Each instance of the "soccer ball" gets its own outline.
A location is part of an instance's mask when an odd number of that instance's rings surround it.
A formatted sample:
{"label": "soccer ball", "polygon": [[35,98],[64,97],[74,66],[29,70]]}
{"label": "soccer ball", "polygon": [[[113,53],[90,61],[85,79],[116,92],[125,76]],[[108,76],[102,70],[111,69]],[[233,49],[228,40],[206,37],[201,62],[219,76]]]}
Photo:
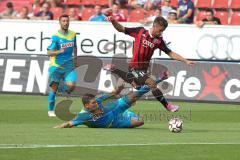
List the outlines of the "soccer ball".
{"label": "soccer ball", "polygon": [[169,121],[168,126],[169,124],[169,130],[172,132],[177,133],[182,131],[183,125],[183,121],[181,119],[177,118],[173,118]]}

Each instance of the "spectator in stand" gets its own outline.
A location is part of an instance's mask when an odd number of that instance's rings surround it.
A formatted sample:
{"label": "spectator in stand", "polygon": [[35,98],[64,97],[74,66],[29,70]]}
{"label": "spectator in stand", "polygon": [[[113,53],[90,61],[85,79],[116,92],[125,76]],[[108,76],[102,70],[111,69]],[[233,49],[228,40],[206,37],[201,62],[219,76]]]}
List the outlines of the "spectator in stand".
{"label": "spectator in stand", "polygon": [[127,20],[125,16],[121,13],[119,11],[119,5],[115,3],[116,4],[113,4],[111,8],[108,8],[103,11],[103,12],[105,15],[106,16],[111,16],[115,19],[120,22],[126,22]]}
{"label": "spectator in stand", "polygon": [[50,6],[54,8],[55,7],[60,7],[61,5],[62,0],[49,0],[47,1],[52,5]]}
{"label": "spectator in stand", "polygon": [[161,3],[161,0],[129,0],[128,3],[131,7],[136,8],[142,8],[146,10],[150,10],[155,9],[159,7]]}
{"label": "spectator in stand", "polygon": [[177,15],[177,11],[173,9],[173,10],[170,11],[168,15],[167,20],[169,24],[178,24]]}
{"label": "spectator in stand", "polygon": [[50,4],[51,4],[51,5],[53,8],[56,7],[62,6],[61,5],[62,0],[34,0],[33,6],[34,5],[36,7],[43,6],[41,5],[47,2]]}
{"label": "spectator in stand", "polygon": [[202,19],[201,21],[197,22],[197,26],[201,28],[205,25],[207,24],[210,25],[221,25],[221,23],[220,19],[214,16],[214,13],[212,9],[207,9],[206,12],[206,18]]}
{"label": "spectator in stand", "polygon": [[140,21],[142,24],[147,25],[153,23],[153,21],[154,21],[156,17],[161,16],[161,9],[159,8],[157,9],[155,9],[154,14],[153,16],[148,17],[142,21]]}
{"label": "spectator in stand", "polygon": [[94,9],[95,9],[95,14],[89,18],[89,21],[106,21],[106,16],[102,13],[102,9],[100,5],[96,5]]}
{"label": "spectator in stand", "polygon": [[18,15],[14,18],[19,19],[30,19],[29,14],[29,10],[27,6],[23,6],[19,14],[16,14]]}
{"label": "spectator in stand", "polygon": [[[119,8],[127,8],[128,2],[128,0],[115,0],[115,3],[119,5]],[[110,6],[112,6],[113,3],[112,2]],[[110,0],[110,1],[111,1],[112,0]]]}
{"label": "spectator in stand", "polygon": [[50,4],[46,2],[46,3],[43,4],[40,12],[38,12],[34,17],[33,15],[32,19],[41,20],[53,20],[53,14],[50,10]]}
{"label": "spectator in stand", "polygon": [[79,16],[76,9],[74,8],[72,8],[70,9],[68,14],[71,21],[77,21],[82,20],[81,16]]}
{"label": "spectator in stand", "polygon": [[194,5],[192,1],[190,0],[180,0],[178,4],[177,15],[178,15],[178,19],[179,23],[184,23],[189,24],[193,23],[194,13]]}
{"label": "spectator in stand", "polygon": [[6,10],[1,13],[0,14],[0,18],[7,19],[15,18],[17,14],[17,13],[14,9],[13,3],[11,2],[7,2],[6,5]]}
{"label": "spectator in stand", "polygon": [[130,6],[133,8],[144,8],[144,6],[147,2],[149,0],[128,0],[129,7]]}
{"label": "spectator in stand", "polygon": [[172,7],[170,7],[170,1],[172,0],[164,0],[163,4],[161,8],[161,9],[162,18],[163,16],[166,20],[168,16],[170,11],[172,10]]}

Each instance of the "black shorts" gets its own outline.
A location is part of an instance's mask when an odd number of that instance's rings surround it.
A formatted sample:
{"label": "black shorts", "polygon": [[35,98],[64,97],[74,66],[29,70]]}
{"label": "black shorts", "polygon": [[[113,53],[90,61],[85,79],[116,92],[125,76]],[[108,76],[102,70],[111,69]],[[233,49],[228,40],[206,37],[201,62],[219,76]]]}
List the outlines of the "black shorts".
{"label": "black shorts", "polygon": [[149,78],[149,74],[147,70],[140,70],[130,69],[127,75],[128,82],[130,83],[134,82],[138,85],[144,85],[146,80]]}

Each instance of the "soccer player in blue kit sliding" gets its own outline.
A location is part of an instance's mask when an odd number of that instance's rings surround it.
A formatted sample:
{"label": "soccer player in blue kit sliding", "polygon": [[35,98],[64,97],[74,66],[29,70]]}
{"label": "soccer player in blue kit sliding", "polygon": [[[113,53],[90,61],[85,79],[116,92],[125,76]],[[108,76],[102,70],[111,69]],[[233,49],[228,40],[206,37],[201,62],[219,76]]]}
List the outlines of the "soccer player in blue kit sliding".
{"label": "soccer player in blue kit sliding", "polygon": [[62,92],[66,92],[70,94],[74,89],[75,88],[76,78],[76,74],[74,70],[74,68],[77,64],[77,52],[76,37],[76,33],[70,30],[68,30],[69,26],[69,20],[70,20],[68,15],[63,14],[59,18],[60,29],[52,36],[52,41],[50,45],[48,46],[47,51],[48,56],[50,56],[50,64],[48,72],[49,72],[49,85],[51,89],[48,96],[48,116],[53,117],[55,117],[54,109],[55,101],[55,97],[60,88],[59,83],[62,78],[64,81],[64,86],[61,86]]}
{"label": "soccer player in blue kit sliding", "polygon": [[[82,97],[83,109],[77,115],[73,120],[64,123],[56,126],[53,128],[69,128],[80,125],[85,125],[91,128],[132,128],[142,126],[144,123],[139,116],[132,112],[128,110],[139,98],[150,90],[149,86],[143,85],[138,91],[130,92],[122,97],[115,100],[109,101],[107,102],[105,101],[119,94],[124,87],[121,85],[111,93],[107,94],[104,94],[99,97],[95,97],[94,95],[90,94],[86,94]],[[161,82],[164,79],[157,79],[156,82],[157,83]]]}

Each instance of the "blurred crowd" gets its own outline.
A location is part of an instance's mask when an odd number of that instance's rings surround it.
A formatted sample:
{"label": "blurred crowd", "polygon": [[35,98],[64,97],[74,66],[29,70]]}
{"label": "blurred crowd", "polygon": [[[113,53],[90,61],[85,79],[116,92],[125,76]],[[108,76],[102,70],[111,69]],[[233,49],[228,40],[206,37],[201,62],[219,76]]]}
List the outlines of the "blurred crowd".
{"label": "blurred crowd", "polygon": [[98,4],[94,5],[82,5],[79,0],[79,3],[70,3],[66,0],[32,0],[31,7],[23,5],[20,9],[16,10],[13,2],[9,1],[5,4],[5,8],[0,14],[0,19],[21,19],[44,20],[50,20],[57,19],[62,13],[66,13],[70,16],[71,20],[75,20],[79,21],[83,20],[96,21],[106,21],[106,16],[112,16],[116,19],[121,22],[139,22],[146,25],[152,23],[156,16],[163,16],[171,24],[189,24],[196,23],[197,27],[202,27],[206,24],[221,24],[220,19],[214,16],[214,13],[212,9],[206,9],[206,16],[198,21],[194,20],[195,9],[194,4],[192,0],[178,0],[177,5],[173,6],[171,0],[108,0],[102,5]]}

